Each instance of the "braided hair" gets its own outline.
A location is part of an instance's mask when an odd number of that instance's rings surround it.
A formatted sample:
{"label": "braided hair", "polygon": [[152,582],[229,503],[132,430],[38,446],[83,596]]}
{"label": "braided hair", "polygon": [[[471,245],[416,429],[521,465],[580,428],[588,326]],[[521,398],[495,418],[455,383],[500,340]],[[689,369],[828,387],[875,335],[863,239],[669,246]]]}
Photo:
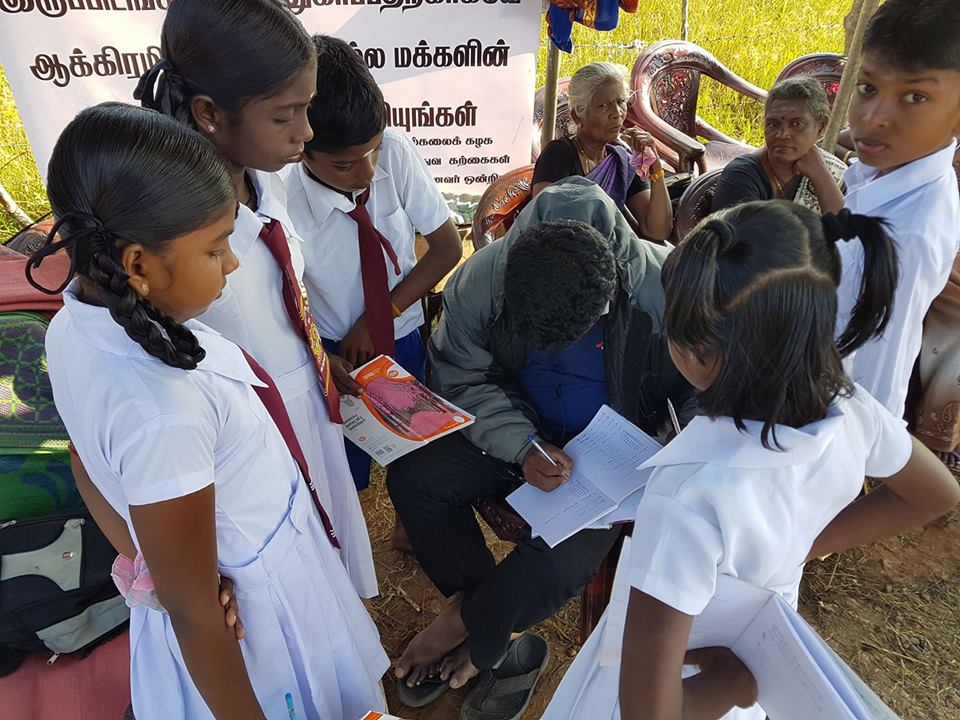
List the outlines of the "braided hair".
{"label": "braided hair", "polygon": [[[843,370],[842,358],[884,331],[889,319],[898,278],[896,250],[880,219],[844,212],[822,216],[789,201],[749,202],[715,214],[702,221],[668,257],[661,273],[665,291],[665,330],[673,345],[702,359],[712,356],[720,360],[718,377],[698,398],[701,409],[709,416],[731,416],[742,431],[744,418],[763,422],[762,441],[766,448],[776,443],[775,425],[799,427],[823,418],[837,396],[850,396],[854,386]],[[837,242],[858,238],[864,249],[863,279],[848,326],[836,337],[837,290],[842,274]]]}
{"label": "braided hair", "polygon": [[[108,309],[112,318],[149,354],[174,367],[193,370],[206,354],[191,331],[160,311],[134,291],[119,258],[124,247],[136,243],[158,254],[175,238],[204,226],[229,202],[235,201],[236,191],[224,163],[212,145],[200,135],[160,113],[119,103],[105,103],[83,110],[65,128],[55,145],[48,168],[47,191],[56,220],[45,244],[29,260],[26,270],[28,281],[39,290],[53,294],[63,291],[75,273],[89,279],[97,290],[97,300]],[[72,262],[68,276],[58,289],[40,287],[31,274],[45,257],[65,248]]]}

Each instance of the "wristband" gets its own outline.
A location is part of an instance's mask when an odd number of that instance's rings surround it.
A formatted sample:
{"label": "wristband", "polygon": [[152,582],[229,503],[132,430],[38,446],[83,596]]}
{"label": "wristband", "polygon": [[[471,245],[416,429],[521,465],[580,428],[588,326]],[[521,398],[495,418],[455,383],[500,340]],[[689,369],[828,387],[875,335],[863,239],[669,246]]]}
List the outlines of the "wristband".
{"label": "wristband", "polygon": [[394,318],[399,318],[402,314],[402,312],[395,303],[391,303],[391,306],[393,313]]}
{"label": "wristband", "polygon": [[649,178],[650,181],[653,182],[663,179],[665,175],[665,170],[661,167],[660,169],[650,173]]}

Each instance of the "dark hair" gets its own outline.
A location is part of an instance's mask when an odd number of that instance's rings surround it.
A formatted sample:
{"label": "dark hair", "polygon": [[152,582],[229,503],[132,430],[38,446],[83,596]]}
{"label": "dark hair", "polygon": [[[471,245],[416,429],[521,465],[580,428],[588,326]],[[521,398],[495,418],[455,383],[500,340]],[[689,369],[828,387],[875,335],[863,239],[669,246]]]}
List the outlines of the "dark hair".
{"label": "dark hair", "polygon": [[[749,202],[720,212],[702,221],[667,259],[661,272],[665,291],[665,330],[673,344],[700,357],[713,356],[719,360],[719,374],[711,386],[699,395],[699,405],[708,416],[731,416],[740,430],[745,430],[744,419],[763,421],[762,442],[767,447],[778,423],[797,428],[824,417],[835,397],[852,393],[852,383],[843,371],[842,357],[883,332],[889,319],[898,278],[896,251],[880,220],[844,211],[822,217],[790,201]],[[848,325],[836,341],[837,292],[842,270],[836,242],[858,237],[864,249],[863,281]]]}
{"label": "dark hair", "polygon": [[826,92],[820,82],[810,77],[799,77],[784,80],[776,84],[770,91],[764,107],[769,107],[770,103],[776,101],[799,101],[804,103],[808,112],[812,115],[816,122],[826,121],[830,113],[830,105]]}
{"label": "dark hair", "polygon": [[314,54],[309,35],[287,6],[278,0],[173,0],[166,13],[161,36],[162,59],[141,78],[133,96],[145,107],[156,109],[183,122],[194,125],[190,102],[196,94],[208,95],[228,113],[238,113],[249,100],[275,92],[312,61]]}
{"label": "dark hair", "polygon": [[874,14],[865,32],[863,44],[864,51],[874,52],[884,62],[894,67],[909,71],[928,69],[960,70],[960,2],[952,0],[886,0]]}
{"label": "dark hair", "polygon": [[367,66],[354,49],[345,41],[326,35],[316,35],[313,39],[317,60],[317,78],[316,95],[307,112],[309,122],[314,134],[312,139],[304,145],[307,152],[328,153],[367,143],[386,128],[387,118],[383,95]]}
{"label": "dark hair", "polygon": [[504,306],[514,331],[530,345],[541,350],[561,349],[583,336],[600,318],[605,304],[613,298],[618,282],[615,260],[609,242],[597,230],[583,222],[572,220],[542,221],[523,230],[516,239],[507,256],[504,285],[505,291]]}
{"label": "dark hair", "polygon": [[[133,340],[168,365],[192,370],[205,355],[193,333],[143,300],[129,285],[129,277],[119,261],[121,248],[135,243],[160,254],[172,239],[205,226],[237,194],[228,172],[216,149],[198,133],[157,112],[119,103],[105,103],[83,110],[65,127],[55,146],[48,167],[47,192],[57,221],[45,245],[27,262],[27,279],[38,289],[52,293],[60,292],[76,272],[96,284],[99,300]],[[41,288],[30,273],[44,258],[65,247],[72,262],[67,280],[56,290]]]}

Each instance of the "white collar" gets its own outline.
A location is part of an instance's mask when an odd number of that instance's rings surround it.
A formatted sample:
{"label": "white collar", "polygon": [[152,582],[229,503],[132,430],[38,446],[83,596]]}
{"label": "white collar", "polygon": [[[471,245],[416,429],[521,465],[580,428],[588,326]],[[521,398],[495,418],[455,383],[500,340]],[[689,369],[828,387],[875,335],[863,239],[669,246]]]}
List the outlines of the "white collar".
{"label": "white collar", "polygon": [[888,203],[946,175],[953,175],[954,171],[952,163],[957,147],[957,143],[954,139],[949,145],[933,153],[910,162],[881,177],[878,169],[856,161],[845,173],[844,180],[847,187],[847,204],[855,206],[858,213],[867,214]]}
{"label": "white collar", "polygon": [[[137,343],[128,336],[123,328],[113,320],[107,308],[87,304],[77,298],[78,280],[74,279],[63,293],[64,307],[77,331],[87,343],[101,351],[121,357],[162,364],[161,360],[149,354]],[[253,372],[239,348],[212,329],[196,320],[190,320],[183,324],[196,335],[206,354],[197,369],[251,385],[265,387]]]}
{"label": "white collar", "polygon": [[[306,166],[301,162],[295,167],[314,219],[318,226],[322,226],[333,211],[338,210],[346,214],[353,210],[356,206],[356,198],[365,191],[354,191],[350,200],[342,194],[312,179],[307,173]],[[375,188],[374,183],[390,177],[382,166],[378,164],[370,187],[372,196]]]}
{"label": "white collar", "polygon": [[776,439],[785,450],[763,448],[761,441],[762,422],[745,419],[746,431],[740,432],[731,417],[708,418],[702,415],[695,418],[666,446],[641,466],[642,468],[674,465],[708,463],[731,468],[754,469],[770,469],[810,463],[824,453],[843,424],[843,400],[837,400],[828,410],[827,417],[800,428],[793,428],[781,425],[776,427]]}

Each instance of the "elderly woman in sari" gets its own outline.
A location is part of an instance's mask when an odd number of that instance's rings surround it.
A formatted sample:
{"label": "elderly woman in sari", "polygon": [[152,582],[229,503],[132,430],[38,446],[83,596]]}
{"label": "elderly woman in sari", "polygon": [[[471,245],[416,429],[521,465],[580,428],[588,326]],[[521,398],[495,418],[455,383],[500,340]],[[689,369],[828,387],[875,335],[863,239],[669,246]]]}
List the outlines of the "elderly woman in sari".
{"label": "elderly woman in sari", "polygon": [[[544,148],[536,163],[533,180],[533,196],[560,179],[572,176],[585,176],[599,185],[615,203],[638,235],[656,241],[664,241],[671,231],[673,219],[671,202],[664,180],[664,171],[657,156],[652,135],[635,128],[623,129],[630,93],[626,78],[626,68],[608,62],[595,62],[582,67],[572,76],[568,88],[571,116],[575,131],[570,137],[554,140]],[[649,178],[642,179],[638,170]]]}
{"label": "elderly woman in sari", "polygon": [[846,165],[833,155],[822,150],[816,145],[826,126],[830,110],[828,99],[821,83],[811,78],[796,78],[779,82],[770,92],[765,106],[764,121],[765,145],[757,151],[734,159],[723,170],[717,185],[712,207],[714,211],[744,202],[756,200],[788,199],[820,213],[837,212],[845,206],[841,184]]}

